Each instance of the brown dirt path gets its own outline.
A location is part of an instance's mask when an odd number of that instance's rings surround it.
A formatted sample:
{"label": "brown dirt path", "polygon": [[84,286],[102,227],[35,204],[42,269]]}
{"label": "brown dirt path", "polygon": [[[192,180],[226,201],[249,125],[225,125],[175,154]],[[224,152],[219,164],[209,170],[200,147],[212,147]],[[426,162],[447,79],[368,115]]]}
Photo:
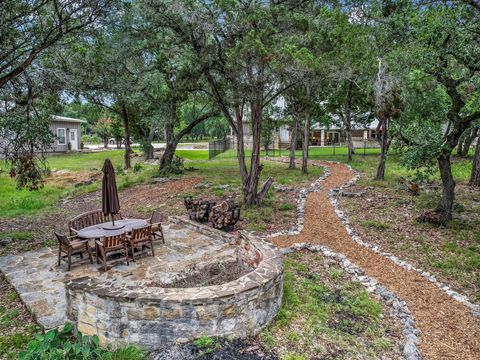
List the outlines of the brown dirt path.
{"label": "brown dirt path", "polygon": [[367,274],[377,280],[406,301],[415,318],[416,327],[421,331],[419,348],[424,359],[480,359],[480,320],[475,318],[467,307],[451,298],[434,284],[428,281],[415,271],[408,271],[398,266],[390,260],[353,241],[336,215],[328,197],[329,190],[342,185],[349,181],[354,175],[345,165],[326,163],[332,174],[322,182],[322,190],[318,192],[309,194],[306,203],[304,230],[300,235],[275,237],[270,240],[278,246],[285,247],[295,243],[306,242],[325,245],[337,252],[345,254],[349,260],[364,269]]}

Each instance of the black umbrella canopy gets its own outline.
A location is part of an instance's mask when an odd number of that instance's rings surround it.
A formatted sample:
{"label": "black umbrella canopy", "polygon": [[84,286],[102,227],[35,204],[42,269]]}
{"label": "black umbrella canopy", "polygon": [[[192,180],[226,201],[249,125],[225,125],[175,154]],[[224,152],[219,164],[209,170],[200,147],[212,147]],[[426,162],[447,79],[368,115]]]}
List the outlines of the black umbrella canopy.
{"label": "black umbrella canopy", "polygon": [[113,221],[113,215],[118,213],[120,211],[120,207],[117,189],[116,185],[115,172],[112,164],[110,159],[106,159],[104,165],[102,169],[103,174],[102,185],[102,210],[105,215],[112,215],[112,223]]}

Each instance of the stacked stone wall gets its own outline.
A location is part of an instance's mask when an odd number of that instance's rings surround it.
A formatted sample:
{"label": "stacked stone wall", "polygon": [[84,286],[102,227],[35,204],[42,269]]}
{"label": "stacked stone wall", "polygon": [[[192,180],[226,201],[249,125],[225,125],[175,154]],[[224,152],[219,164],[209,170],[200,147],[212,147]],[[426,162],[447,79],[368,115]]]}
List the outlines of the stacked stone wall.
{"label": "stacked stone wall", "polygon": [[[221,336],[244,337],[258,334],[260,330],[272,320],[280,307],[283,294],[283,254],[272,245],[243,231],[238,240],[230,235],[221,235],[225,241],[237,241],[239,245],[239,259],[255,267],[253,271],[233,281],[221,285],[192,288],[160,288],[150,287],[134,288],[126,286],[121,287],[111,282],[86,277],[73,280],[66,284],[67,310],[67,317],[84,335],[98,335],[102,344],[111,344],[134,343],[152,350],[170,342],[183,342],[202,336]],[[181,222],[187,226],[194,226],[197,231],[215,235],[210,229],[176,217],[174,221]]]}

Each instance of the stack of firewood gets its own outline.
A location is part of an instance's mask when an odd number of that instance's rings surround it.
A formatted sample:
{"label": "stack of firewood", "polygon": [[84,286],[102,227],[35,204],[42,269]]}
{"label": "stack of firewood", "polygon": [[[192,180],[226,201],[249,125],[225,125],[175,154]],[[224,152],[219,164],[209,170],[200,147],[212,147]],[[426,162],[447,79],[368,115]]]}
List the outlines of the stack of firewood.
{"label": "stack of firewood", "polygon": [[240,217],[240,207],[236,205],[233,200],[226,200],[219,204],[212,207],[209,220],[210,223],[214,228],[226,230],[231,230],[239,219]]}
{"label": "stack of firewood", "polygon": [[190,220],[201,222],[208,222],[215,228],[228,231],[232,230],[240,218],[240,207],[232,200],[226,200],[217,205],[212,201],[201,199],[194,199],[191,197],[184,197],[184,203],[188,213]]}
{"label": "stack of firewood", "polygon": [[186,208],[190,219],[199,222],[207,222],[209,219],[209,215],[212,207],[216,203],[201,199],[195,200],[191,197],[184,197],[184,203]]}

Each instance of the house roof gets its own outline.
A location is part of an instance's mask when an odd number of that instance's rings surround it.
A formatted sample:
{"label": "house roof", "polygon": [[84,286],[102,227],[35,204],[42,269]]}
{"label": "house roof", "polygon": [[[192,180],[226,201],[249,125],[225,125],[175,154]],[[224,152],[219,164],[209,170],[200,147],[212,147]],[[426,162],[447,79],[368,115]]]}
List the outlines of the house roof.
{"label": "house roof", "polygon": [[79,119],[66,117],[62,116],[54,115],[52,115],[52,121],[58,121],[76,123],[86,123],[87,121]]}

